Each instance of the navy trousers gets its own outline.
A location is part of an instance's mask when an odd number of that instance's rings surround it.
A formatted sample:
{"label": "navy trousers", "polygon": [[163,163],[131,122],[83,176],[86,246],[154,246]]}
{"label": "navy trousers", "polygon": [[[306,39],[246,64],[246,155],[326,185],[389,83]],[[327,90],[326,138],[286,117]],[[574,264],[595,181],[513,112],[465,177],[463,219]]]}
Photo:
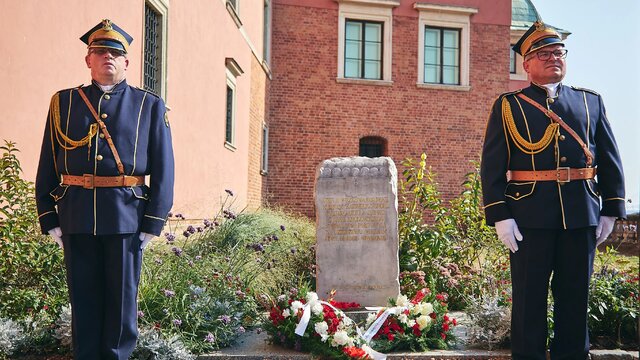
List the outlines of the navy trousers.
{"label": "navy trousers", "polygon": [[512,285],[512,332],[511,336],[512,356],[514,360],[528,359],[546,360],[547,318],[547,304],[549,281],[552,275],[551,286],[554,303],[554,337],[550,350],[552,360],[584,360],[588,358],[589,342],[587,316],[589,281],[592,274],[596,243],[595,226],[571,230],[520,229],[524,239],[518,243],[519,251],[510,254]]}
{"label": "navy trousers", "polygon": [[114,359],[127,360],[135,348],[137,337],[137,291],[139,282],[142,256],[138,234],[123,234],[103,236],[83,235],[63,236],[65,261],[67,272],[67,280],[72,308],[73,351],[75,360],[99,360]]}

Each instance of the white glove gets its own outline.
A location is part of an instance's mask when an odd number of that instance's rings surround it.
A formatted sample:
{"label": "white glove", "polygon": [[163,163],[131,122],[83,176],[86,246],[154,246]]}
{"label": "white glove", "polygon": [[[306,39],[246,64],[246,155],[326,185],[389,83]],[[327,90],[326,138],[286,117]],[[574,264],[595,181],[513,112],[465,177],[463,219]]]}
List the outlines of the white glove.
{"label": "white glove", "polygon": [[140,241],[141,239],[140,249],[145,249],[145,248],[151,240],[155,237],[154,235],[142,232],[141,232],[139,236]]}
{"label": "white glove", "polygon": [[616,219],[616,217],[606,216],[601,216],[599,220],[599,224],[596,228],[596,236],[597,240],[596,245],[597,246],[606,240],[606,239],[611,233],[613,229]]}
{"label": "white glove", "polygon": [[62,234],[60,227],[56,227],[48,231],[49,235],[51,236],[61,249],[63,249],[63,243],[61,238]]}
{"label": "white glove", "polygon": [[515,240],[522,241],[523,237],[519,230],[517,225],[514,219],[504,219],[506,220],[499,221],[495,223],[495,227],[497,234],[499,238],[504,244],[507,247],[514,253],[518,250],[518,246]]}

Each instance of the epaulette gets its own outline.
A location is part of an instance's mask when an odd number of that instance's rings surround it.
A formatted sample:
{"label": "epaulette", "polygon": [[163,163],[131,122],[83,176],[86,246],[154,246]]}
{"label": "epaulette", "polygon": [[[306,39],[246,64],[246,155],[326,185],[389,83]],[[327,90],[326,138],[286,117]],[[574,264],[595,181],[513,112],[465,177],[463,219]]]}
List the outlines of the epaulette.
{"label": "epaulette", "polygon": [[498,95],[498,99],[500,99],[509,95],[514,95],[519,93],[523,90],[522,89],[518,89],[518,90],[502,93],[499,97]]}
{"label": "epaulette", "polygon": [[153,92],[149,90],[137,87],[138,86],[131,86],[134,88],[138,90],[144,91],[145,92],[151,95],[152,95],[157,98],[160,98],[160,96]]}
{"label": "epaulette", "polygon": [[570,86],[571,88],[575,90],[588,92],[597,96],[600,96],[600,94],[593,90],[585,88],[578,87],[574,86]]}
{"label": "epaulette", "polygon": [[83,87],[84,85],[85,84],[80,84],[80,85],[69,88],[59,90],[55,93],[60,93],[65,92],[70,90],[74,90],[80,87]]}

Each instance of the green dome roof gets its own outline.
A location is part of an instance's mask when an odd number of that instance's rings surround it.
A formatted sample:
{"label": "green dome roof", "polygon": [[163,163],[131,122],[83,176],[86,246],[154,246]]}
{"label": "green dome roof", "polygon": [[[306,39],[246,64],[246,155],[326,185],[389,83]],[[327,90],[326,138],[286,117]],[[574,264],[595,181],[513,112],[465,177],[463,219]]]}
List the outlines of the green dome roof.
{"label": "green dome roof", "polygon": [[[537,20],[543,21],[541,17],[531,0],[512,0],[512,13],[511,30],[526,30]],[[569,35],[569,31],[558,28],[551,25],[547,24],[563,35],[563,38]]]}

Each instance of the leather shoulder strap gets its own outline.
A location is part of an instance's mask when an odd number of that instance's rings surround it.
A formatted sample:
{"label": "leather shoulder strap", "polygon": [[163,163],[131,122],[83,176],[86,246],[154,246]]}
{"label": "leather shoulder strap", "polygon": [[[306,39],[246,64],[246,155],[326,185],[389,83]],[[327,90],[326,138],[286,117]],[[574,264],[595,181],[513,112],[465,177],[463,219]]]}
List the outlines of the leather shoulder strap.
{"label": "leather shoulder strap", "polygon": [[100,128],[100,130],[103,134],[113,154],[120,175],[124,175],[124,167],[119,156],[112,139],[106,127],[106,125],[99,117],[95,109],[90,102],[84,93],[81,87],[78,87],[77,90],[94,117]]}
{"label": "leather shoulder strap", "polygon": [[553,121],[557,123],[575,139],[581,147],[587,158],[586,165],[589,167],[591,167],[593,163],[593,155],[590,151],[588,147],[585,143],[575,131],[568,125],[556,114],[552,111],[545,108],[540,104],[536,102],[522,93],[518,93],[517,96],[524,100],[538,109],[544,113],[548,117]]}

